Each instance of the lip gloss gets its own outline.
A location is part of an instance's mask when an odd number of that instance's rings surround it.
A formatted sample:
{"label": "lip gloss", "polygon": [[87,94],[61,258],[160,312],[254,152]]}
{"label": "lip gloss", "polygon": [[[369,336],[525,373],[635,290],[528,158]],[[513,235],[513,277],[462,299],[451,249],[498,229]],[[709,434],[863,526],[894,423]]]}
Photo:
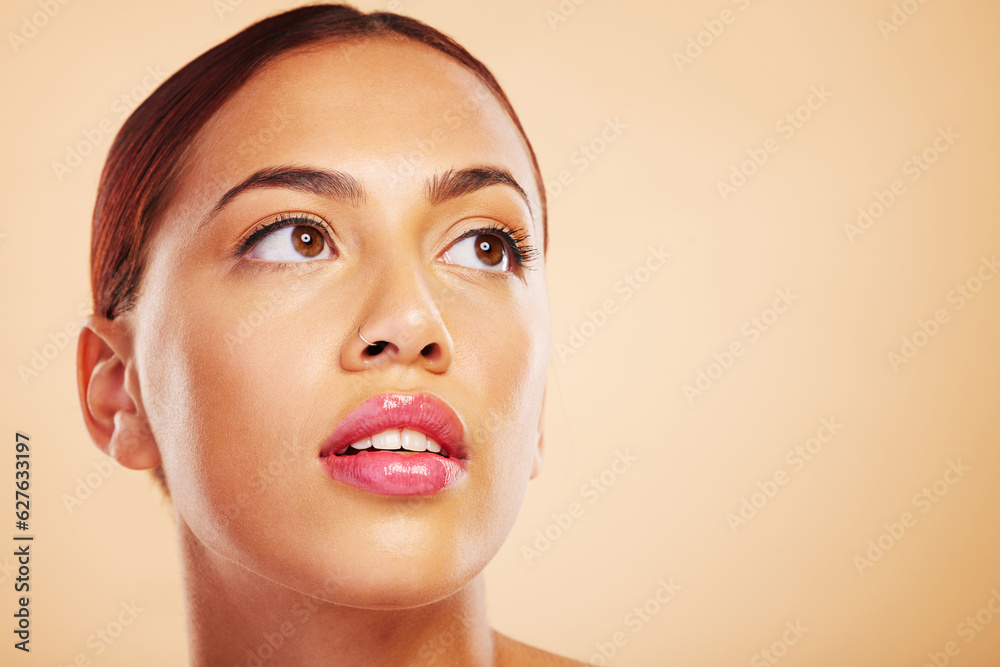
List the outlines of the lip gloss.
{"label": "lip gloss", "polygon": [[[460,482],[467,473],[467,453],[464,445],[462,424],[454,410],[443,401],[429,394],[383,394],[368,399],[348,415],[325,442],[320,452],[320,462],[326,474],[335,480],[372,493],[395,496],[426,495],[437,493]],[[393,436],[392,431],[402,432],[405,428],[427,438],[426,451],[387,450],[371,443],[400,442],[402,435]]]}

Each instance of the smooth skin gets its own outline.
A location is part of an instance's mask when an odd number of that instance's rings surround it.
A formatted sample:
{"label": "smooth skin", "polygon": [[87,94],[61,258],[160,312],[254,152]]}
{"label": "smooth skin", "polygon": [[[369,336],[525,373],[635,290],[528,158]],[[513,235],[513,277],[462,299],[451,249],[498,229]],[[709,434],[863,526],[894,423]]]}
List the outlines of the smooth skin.
{"label": "smooth skin", "polygon": [[[489,629],[481,573],[506,538],[542,459],[544,391],[551,341],[538,190],[524,143],[500,105],[470,71],[433,49],[406,39],[381,38],[324,44],[285,54],[253,76],[196,136],[157,222],[135,306],[113,320],[92,315],[81,332],[78,353],[80,395],[87,427],[98,446],[128,469],[151,469],[162,463],[175,509],[187,597],[191,665],[243,665],[254,651],[274,665],[582,665],[527,646]],[[464,424],[469,457],[467,477],[456,486],[427,497],[384,497],[334,481],[319,466],[319,448],[341,420],[366,398],[386,392],[432,393],[453,407]],[[262,169],[290,167],[347,174],[363,192],[271,185],[245,189],[216,211],[223,194]],[[512,230],[538,251],[530,265],[501,271],[475,254],[482,237],[455,243],[464,232],[485,225]],[[501,181],[432,201],[428,185],[451,170],[486,167],[509,175],[522,190]],[[241,244],[259,225],[289,213],[302,214],[312,249],[303,254],[288,226],[240,255]],[[356,333],[363,324],[366,339],[388,342],[375,356]]]}

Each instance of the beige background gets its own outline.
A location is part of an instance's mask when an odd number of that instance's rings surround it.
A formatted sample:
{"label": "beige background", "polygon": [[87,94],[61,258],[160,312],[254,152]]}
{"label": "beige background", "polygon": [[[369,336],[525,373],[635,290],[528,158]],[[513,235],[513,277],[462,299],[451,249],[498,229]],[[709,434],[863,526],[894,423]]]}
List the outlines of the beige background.
{"label": "beige background", "polygon": [[[640,2],[400,0],[359,6],[408,12],[454,36],[492,68],[511,97],[537,150],[551,189],[549,265],[555,340],[566,347],[554,353],[549,386],[547,468],[532,486],[514,534],[486,572],[491,616],[497,628],[530,643],[601,665],[617,634],[614,665],[771,665],[759,652],[775,645],[782,665],[922,665],[953,641],[952,666],[991,667],[1000,664],[1000,622],[986,606],[1000,585],[998,402],[1000,398],[1000,283],[981,259],[1000,258],[1000,95],[1000,5],[992,0],[898,1],[889,0]],[[13,432],[28,432],[33,448],[32,654],[22,655],[5,629],[0,665],[68,665],[81,654],[98,666],[181,665],[185,658],[183,610],[171,514],[147,475],[118,469],[100,478],[101,455],[84,433],[74,386],[74,331],[89,303],[86,263],[90,213],[103,157],[126,109],[148,93],[149,71],[170,74],[199,53],[261,17],[293,5],[279,0],[189,0],[158,4],[119,0],[73,0],[46,19],[37,0],[5,0],[1,11],[4,102],[0,276],[3,283],[1,489],[13,488]],[[901,195],[852,243],[845,227],[897,179]],[[765,144],[776,151],[725,202],[716,185]],[[107,627],[132,600],[143,611],[102,654],[89,636]],[[13,558],[0,555],[0,628],[11,626]],[[935,336],[916,335],[917,355],[895,368],[888,358],[941,310]],[[81,141],[94,145],[78,166],[58,176],[52,166]],[[829,441],[803,465],[785,456],[818,432]],[[1,544],[13,544],[13,492],[3,491]],[[743,526],[730,527],[745,498],[763,505]],[[681,68],[675,58],[701,33],[702,53]],[[716,377],[702,395],[685,397],[701,370]],[[710,364],[736,341],[744,347],[725,369]],[[682,587],[668,603],[650,602],[662,582]],[[651,246],[672,254],[662,268],[646,270]],[[779,289],[795,298],[783,314],[768,313]],[[868,567],[859,561],[880,539],[890,549]],[[906,512],[913,516],[898,539],[882,534]],[[791,137],[779,120],[797,112],[805,119]],[[915,173],[908,161],[925,151],[936,162]],[[960,308],[954,287],[982,288]],[[615,457],[627,453],[638,461],[614,473]],[[625,277],[643,281],[626,301]],[[981,632],[960,624],[980,612]],[[831,440],[820,420],[842,423]],[[10,32],[34,35],[14,49]],[[651,614],[641,621],[632,608],[647,604]],[[582,488],[603,473],[607,486]],[[610,299],[614,313],[593,316]],[[808,628],[798,639],[785,624]],[[65,498],[88,494],[70,508]]]}

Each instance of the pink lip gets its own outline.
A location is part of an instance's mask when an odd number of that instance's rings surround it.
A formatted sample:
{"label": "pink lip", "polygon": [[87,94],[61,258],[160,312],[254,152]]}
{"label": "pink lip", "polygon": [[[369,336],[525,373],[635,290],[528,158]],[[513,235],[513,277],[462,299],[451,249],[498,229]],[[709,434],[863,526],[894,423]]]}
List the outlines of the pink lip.
{"label": "pink lip", "polygon": [[[384,495],[427,495],[436,493],[459,482],[466,475],[466,455],[463,439],[463,426],[456,413],[446,403],[429,394],[382,394],[366,400],[346,417],[324,443],[320,452],[320,461],[325,472],[333,479],[364,490]],[[369,449],[350,456],[334,455],[361,439],[394,428],[407,428],[424,433],[442,446],[441,454],[427,452],[407,453]]]}

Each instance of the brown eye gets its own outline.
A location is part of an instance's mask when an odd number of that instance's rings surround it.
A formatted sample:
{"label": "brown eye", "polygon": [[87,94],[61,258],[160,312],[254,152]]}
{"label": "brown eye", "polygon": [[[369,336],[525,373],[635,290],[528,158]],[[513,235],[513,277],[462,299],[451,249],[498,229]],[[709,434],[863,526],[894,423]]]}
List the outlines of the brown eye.
{"label": "brown eye", "polygon": [[504,261],[506,255],[503,241],[493,234],[481,234],[476,236],[474,241],[476,254],[477,258],[493,268]]}
{"label": "brown eye", "polygon": [[316,229],[306,226],[296,226],[292,232],[292,240],[295,250],[305,257],[311,258],[316,256],[325,248],[325,243],[322,236]]}
{"label": "brown eye", "polygon": [[510,267],[510,253],[504,239],[500,235],[484,231],[462,238],[453,244],[442,256],[442,260],[448,263],[493,272],[507,272]]}
{"label": "brown eye", "polygon": [[[316,260],[333,259],[337,255],[335,247],[317,224],[298,224],[284,225],[280,218],[274,223],[258,230],[247,243],[253,245],[245,257],[254,260],[288,263],[307,262]],[[305,220],[297,217],[296,222]]]}

